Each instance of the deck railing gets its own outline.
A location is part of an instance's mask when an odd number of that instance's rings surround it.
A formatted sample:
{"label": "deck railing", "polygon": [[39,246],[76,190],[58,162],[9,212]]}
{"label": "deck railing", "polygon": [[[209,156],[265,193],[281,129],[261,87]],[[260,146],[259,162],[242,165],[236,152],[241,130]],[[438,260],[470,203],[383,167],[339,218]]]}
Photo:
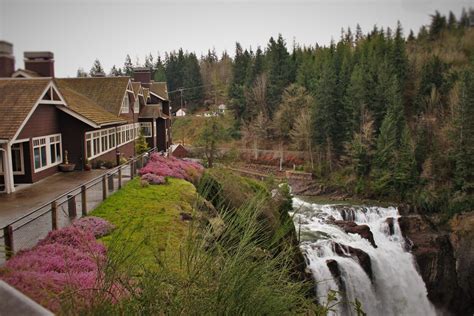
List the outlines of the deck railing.
{"label": "deck railing", "polygon": [[[94,209],[111,194],[117,191],[137,174],[138,169],[142,168],[147,162],[151,153],[156,152],[156,147],[147,152],[135,157],[116,167],[108,170],[103,174],[86,182],[79,186],[34,209],[0,228],[0,264],[6,261],[15,253],[20,250],[30,248],[37,244],[38,241],[46,236],[51,230],[55,230],[69,225],[76,219],[85,216]],[[4,245],[3,250],[1,245]]]}

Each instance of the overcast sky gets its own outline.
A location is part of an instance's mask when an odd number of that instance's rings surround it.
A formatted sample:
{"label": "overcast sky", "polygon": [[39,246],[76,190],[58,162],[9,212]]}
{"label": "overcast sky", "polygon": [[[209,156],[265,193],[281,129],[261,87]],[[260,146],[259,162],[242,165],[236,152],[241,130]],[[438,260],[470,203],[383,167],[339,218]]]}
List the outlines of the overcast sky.
{"label": "overcast sky", "polygon": [[451,9],[458,17],[463,7],[472,6],[472,1],[464,0],[307,0],[303,1],[239,0],[177,0],[173,1],[131,0],[126,1],[108,0],[0,0],[0,38],[13,43],[17,67],[23,68],[23,52],[35,50],[52,51],[55,55],[55,70],[57,76],[75,76],[77,69],[82,66],[87,72],[97,57],[108,72],[113,64],[122,67],[126,54],[131,54],[133,63],[138,58],[143,63],[145,54],[150,52],[154,55],[181,48],[201,54],[214,47],[219,54],[226,49],[232,56],[236,40],[246,47],[265,46],[271,36],[283,35],[290,48],[294,40],[303,45],[328,44],[332,38],[339,38],[341,28],[350,26],[353,30],[358,22],[365,33],[375,25],[395,27],[397,20],[401,21],[407,35],[411,28],[417,32],[421,24],[429,24],[429,15],[438,10],[446,15]]}

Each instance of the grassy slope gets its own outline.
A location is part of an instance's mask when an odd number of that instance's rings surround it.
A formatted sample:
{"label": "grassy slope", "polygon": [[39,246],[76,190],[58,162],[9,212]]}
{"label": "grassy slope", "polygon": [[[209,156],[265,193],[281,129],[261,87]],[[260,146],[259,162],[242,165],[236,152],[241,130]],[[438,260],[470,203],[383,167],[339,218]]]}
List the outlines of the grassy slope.
{"label": "grassy slope", "polygon": [[188,224],[180,220],[179,212],[191,212],[193,202],[196,196],[195,189],[191,183],[178,179],[169,179],[167,185],[153,185],[142,187],[138,178],[136,178],[119,191],[105,201],[91,214],[108,220],[117,227],[111,235],[105,237],[101,240],[108,246],[112,246],[134,252],[133,260],[139,260],[133,263],[149,266],[155,262],[155,258],[159,251],[166,250],[171,260],[176,259],[179,254],[179,246],[187,231]]}

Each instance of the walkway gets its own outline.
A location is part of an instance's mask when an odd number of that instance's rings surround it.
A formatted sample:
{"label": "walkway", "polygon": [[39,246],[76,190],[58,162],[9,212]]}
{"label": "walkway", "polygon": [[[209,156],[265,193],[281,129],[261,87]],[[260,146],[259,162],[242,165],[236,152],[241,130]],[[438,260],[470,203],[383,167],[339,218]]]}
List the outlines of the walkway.
{"label": "walkway", "polygon": [[58,173],[52,176],[46,178],[40,181],[22,188],[20,186],[18,190],[11,194],[0,194],[0,227],[1,227],[26,214],[32,210],[44,204],[92,179],[97,177],[106,172],[108,170],[92,170],[90,171],[76,171],[69,173]]}

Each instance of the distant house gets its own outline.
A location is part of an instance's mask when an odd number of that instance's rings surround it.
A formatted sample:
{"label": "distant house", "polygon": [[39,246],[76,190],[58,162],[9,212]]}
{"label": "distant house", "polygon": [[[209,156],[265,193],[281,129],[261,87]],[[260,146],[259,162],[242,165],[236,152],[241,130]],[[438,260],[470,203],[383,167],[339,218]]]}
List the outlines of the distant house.
{"label": "distant house", "polygon": [[156,83],[146,79],[152,75],[139,72],[134,77],[144,81],[144,85],[136,79],[133,83],[129,77],[54,78],[54,57],[52,52],[25,52],[25,69],[15,71],[11,44],[0,40],[0,112],[0,190],[9,193],[15,191],[15,183],[32,183],[58,172],[58,165],[63,162],[67,150],[69,162],[75,164],[77,169],[81,170],[87,161],[92,162],[100,160],[118,162],[120,156],[128,158],[135,155],[135,141],[143,132],[150,146],[166,151],[171,144],[170,119],[170,111],[166,83]]}
{"label": "distant house", "polygon": [[174,144],[170,146],[170,154],[175,157],[178,158],[184,158],[188,156],[190,154],[182,144]]}
{"label": "distant house", "polygon": [[224,104],[220,104],[218,107],[218,112],[221,114],[225,114],[226,109],[227,111],[227,106]]}
{"label": "distant house", "polygon": [[177,110],[175,115],[178,117],[182,117],[186,116],[186,109],[181,108]]}

